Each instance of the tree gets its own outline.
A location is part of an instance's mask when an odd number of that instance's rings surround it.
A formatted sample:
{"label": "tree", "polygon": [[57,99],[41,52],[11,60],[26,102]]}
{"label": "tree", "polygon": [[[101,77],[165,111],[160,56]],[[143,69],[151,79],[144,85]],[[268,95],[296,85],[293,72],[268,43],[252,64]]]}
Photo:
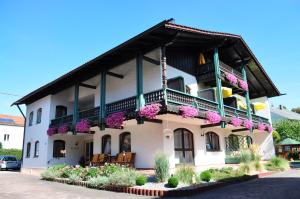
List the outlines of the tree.
{"label": "tree", "polygon": [[276,131],[274,131],[272,132],[274,143],[277,144],[281,141],[281,137],[279,133]]}
{"label": "tree", "polygon": [[0,141],[0,149],[2,149],[2,143]]}
{"label": "tree", "polygon": [[279,134],[282,140],[286,138],[290,138],[295,140],[300,141],[300,121],[290,120],[282,120],[274,124],[275,129]]}
{"label": "tree", "polygon": [[291,109],[291,111],[295,112],[299,114],[300,114],[300,107],[295,108]]}

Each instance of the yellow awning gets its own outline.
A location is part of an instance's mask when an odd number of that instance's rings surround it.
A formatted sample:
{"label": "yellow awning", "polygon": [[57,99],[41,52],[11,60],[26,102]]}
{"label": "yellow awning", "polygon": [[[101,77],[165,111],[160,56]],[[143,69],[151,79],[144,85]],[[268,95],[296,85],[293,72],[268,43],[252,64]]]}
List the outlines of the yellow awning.
{"label": "yellow awning", "polygon": [[223,98],[231,97],[232,95],[232,89],[227,87],[222,87],[222,92]]}
{"label": "yellow awning", "polygon": [[261,102],[256,102],[252,103],[254,107],[255,110],[262,110],[266,108],[266,104]]}
{"label": "yellow awning", "polygon": [[243,100],[239,99],[237,101],[237,105],[238,107],[243,109],[247,109],[247,105]]}

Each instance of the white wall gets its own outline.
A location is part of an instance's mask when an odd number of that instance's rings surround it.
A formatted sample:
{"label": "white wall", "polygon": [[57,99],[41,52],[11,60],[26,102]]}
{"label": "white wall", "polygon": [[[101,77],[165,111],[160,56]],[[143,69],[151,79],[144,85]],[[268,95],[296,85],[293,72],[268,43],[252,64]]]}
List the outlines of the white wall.
{"label": "white wall", "polygon": [[[1,125],[0,126],[0,141],[2,144],[2,148],[7,149],[22,149],[24,127],[19,126]],[[4,140],[4,135],[7,134],[9,135],[9,140]]]}
{"label": "white wall", "polygon": [[266,104],[266,108],[265,109],[256,111],[256,115],[264,117],[269,119],[270,122],[272,122],[271,119],[271,114],[270,109],[271,107],[269,101],[267,97],[261,97],[259,98],[251,99],[251,103],[256,102],[261,102]]}

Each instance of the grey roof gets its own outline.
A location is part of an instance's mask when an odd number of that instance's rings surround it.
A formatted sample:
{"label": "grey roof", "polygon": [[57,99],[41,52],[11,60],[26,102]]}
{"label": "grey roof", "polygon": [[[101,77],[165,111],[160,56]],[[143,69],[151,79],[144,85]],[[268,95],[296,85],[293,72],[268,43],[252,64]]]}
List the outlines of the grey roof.
{"label": "grey roof", "polygon": [[276,107],[271,107],[271,113],[272,121],[275,122],[283,119],[296,120],[300,120],[300,114],[294,112],[287,109],[280,109]]}

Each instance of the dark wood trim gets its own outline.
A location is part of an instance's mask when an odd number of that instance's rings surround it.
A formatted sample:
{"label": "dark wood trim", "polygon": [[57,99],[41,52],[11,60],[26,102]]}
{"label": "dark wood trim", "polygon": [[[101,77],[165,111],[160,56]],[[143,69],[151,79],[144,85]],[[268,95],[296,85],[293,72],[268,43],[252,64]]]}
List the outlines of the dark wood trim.
{"label": "dark wood trim", "polygon": [[199,126],[202,128],[208,128],[218,126],[220,126],[220,123],[216,123],[218,124],[206,124]]}
{"label": "dark wood trim", "polygon": [[235,129],[231,131],[234,132],[238,132],[245,131],[249,131],[249,129],[245,128],[241,128],[239,129]]}
{"label": "dark wood trim", "polygon": [[152,58],[145,56],[143,56],[143,60],[144,60],[155,65],[160,65],[160,61],[158,60],[156,60]]}
{"label": "dark wood trim", "polygon": [[88,88],[92,89],[96,89],[98,87],[91,85],[89,85],[84,83],[80,83],[79,86]]}
{"label": "dark wood trim", "polygon": [[158,119],[149,119],[145,118],[144,121],[148,122],[161,124],[162,122],[162,120]]}
{"label": "dark wood trim", "polygon": [[107,71],[107,73],[105,74],[118,78],[122,79],[125,77],[122,75],[111,72]]}

